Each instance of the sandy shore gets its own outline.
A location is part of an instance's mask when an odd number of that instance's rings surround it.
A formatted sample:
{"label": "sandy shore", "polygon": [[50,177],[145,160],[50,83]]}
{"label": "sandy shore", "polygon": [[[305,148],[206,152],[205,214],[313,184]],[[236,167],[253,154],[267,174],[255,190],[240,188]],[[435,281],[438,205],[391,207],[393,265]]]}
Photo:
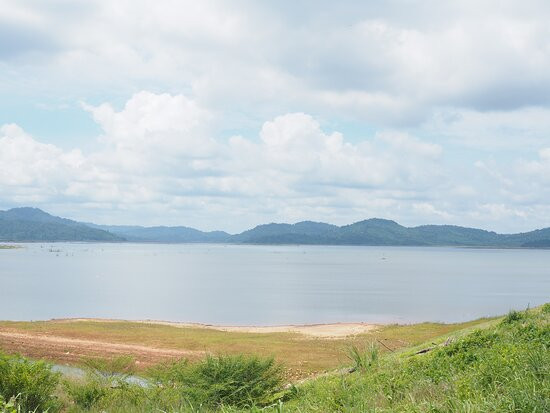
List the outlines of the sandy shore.
{"label": "sandy shore", "polygon": [[299,325],[259,326],[228,326],[193,323],[173,322],[153,320],[124,320],[93,318],[73,318],[71,319],[56,319],[51,322],[103,322],[128,322],[163,325],[181,328],[200,328],[231,332],[256,333],[296,333],[305,335],[311,337],[324,338],[328,339],[333,338],[342,338],[357,335],[375,330],[381,326],[377,324],[357,323],[337,323],[321,324]]}

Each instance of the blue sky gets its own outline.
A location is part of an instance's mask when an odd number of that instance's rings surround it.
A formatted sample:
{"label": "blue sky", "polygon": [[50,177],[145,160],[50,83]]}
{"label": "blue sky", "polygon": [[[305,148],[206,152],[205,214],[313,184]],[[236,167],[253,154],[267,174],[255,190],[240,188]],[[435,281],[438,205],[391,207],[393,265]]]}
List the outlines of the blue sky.
{"label": "blue sky", "polygon": [[550,5],[544,1],[429,1],[341,2],[163,1],[0,0],[0,209],[33,205],[58,215],[106,224],[181,225],[236,232],[264,222],[295,222],[306,219],[342,224],[372,217],[390,218],[409,226],[430,223],[468,225],[505,233],[550,226],[550,21]]}

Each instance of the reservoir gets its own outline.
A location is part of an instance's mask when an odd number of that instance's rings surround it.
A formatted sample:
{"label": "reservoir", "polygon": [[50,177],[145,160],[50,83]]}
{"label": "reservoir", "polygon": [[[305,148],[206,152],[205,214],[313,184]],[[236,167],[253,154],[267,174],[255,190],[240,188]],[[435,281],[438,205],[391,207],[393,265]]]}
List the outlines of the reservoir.
{"label": "reservoir", "polygon": [[0,320],[43,320],[55,318],[91,317],[136,320],[160,320],[231,325],[265,325],[349,322],[385,323],[408,323],[426,321],[456,322],[506,313],[511,309],[520,310],[550,301],[550,250],[508,249],[484,249],[439,247],[289,246],[269,246],[202,244],[173,244],[31,243],[18,249],[0,250]]}

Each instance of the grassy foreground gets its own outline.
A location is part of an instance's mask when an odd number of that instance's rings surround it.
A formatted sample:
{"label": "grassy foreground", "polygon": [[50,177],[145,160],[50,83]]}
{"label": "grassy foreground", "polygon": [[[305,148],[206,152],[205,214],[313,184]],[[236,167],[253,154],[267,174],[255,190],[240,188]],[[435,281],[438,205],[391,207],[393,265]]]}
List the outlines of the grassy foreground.
{"label": "grassy foreground", "polygon": [[[359,339],[347,347],[347,364],[354,372],[339,372],[290,386],[285,385],[284,368],[278,361],[261,356],[247,355],[209,356],[196,363],[168,362],[148,370],[149,385],[145,387],[125,381],[127,361],[95,363],[85,379],[68,381],[51,372],[46,363],[31,363],[20,357],[4,356],[0,357],[0,394],[4,399],[0,408],[10,412],[18,406],[25,410],[114,412],[189,411],[361,412],[550,412],[550,303],[538,308],[523,312],[512,312],[506,317],[453,332],[444,331],[440,337],[424,344],[383,353],[384,341]],[[421,337],[423,325],[418,325],[415,332]],[[416,326],[405,326],[411,329],[411,337]],[[6,407],[13,395],[12,407]],[[109,373],[122,370],[122,375]],[[385,333],[391,335],[392,327]]]}
{"label": "grassy foreground", "polygon": [[375,349],[354,353],[357,372],[349,376],[322,378],[299,388],[296,398],[287,404],[288,411],[406,412],[550,412],[550,303],[540,308],[524,312],[512,312],[494,327],[475,331],[454,340],[438,340],[440,346],[428,345],[432,350],[418,355],[418,349],[406,351],[398,355],[379,358]]}
{"label": "grassy foreground", "polygon": [[[352,345],[362,345],[366,343],[378,343],[384,353],[417,345],[445,334],[478,326],[491,321],[483,319],[465,323],[451,324],[425,323],[413,325],[394,325],[380,326],[367,334],[335,339],[325,339],[294,333],[262,333],[230,332],[204,328],[180,327],[159,324],[118,321],[72,321],[0,322],[0,350],[9,353],[19,353],[35,359],[45,359],[55,363],[82,365],[82,359],[97,357],[115,357],[121,354],[134,356],[138,370],[168,360],[161,350],[190,352],[183,356],[193,362],[204,357],[205,353],[216,354],[247,354],[273,358],[285,366],[285,375],[290,380],[302,379],[338,368],[347,363],[346,350]],[[159,350],[146,352],[138,349],[133,352],[131,348],[117,349],[119,345],[137,345]],[[71,339],[92,341],[91,345],[71,345]],[[28,339],[4,337],[1,333],[16,333]],[[58,343],[43,341],[44,336],[56,338]],[[97,346],[95,342],[107,343],[111,346]]]}

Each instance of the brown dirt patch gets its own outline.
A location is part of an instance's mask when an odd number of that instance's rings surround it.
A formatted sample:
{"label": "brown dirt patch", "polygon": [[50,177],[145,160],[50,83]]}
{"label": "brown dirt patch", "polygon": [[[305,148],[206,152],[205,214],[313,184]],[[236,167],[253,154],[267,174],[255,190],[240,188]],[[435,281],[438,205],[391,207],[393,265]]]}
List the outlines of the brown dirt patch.
{"label": "brown dirt patch", "polygon": [[139,367],[145,367],[165,361],[183,358],[196,359],[205,355],[204,351],[197,351],[162,349],[130,344],[113,343],[101,341],[79,339],[48,335],[24,333],[4,330],[0,332],[0,348],[9,353],[19,353],[32,358],[44,358],[58,362],[65,362],[71,364],[77,363],[84,358],[110,358],[125,355],[130,355],[134,357]]}

